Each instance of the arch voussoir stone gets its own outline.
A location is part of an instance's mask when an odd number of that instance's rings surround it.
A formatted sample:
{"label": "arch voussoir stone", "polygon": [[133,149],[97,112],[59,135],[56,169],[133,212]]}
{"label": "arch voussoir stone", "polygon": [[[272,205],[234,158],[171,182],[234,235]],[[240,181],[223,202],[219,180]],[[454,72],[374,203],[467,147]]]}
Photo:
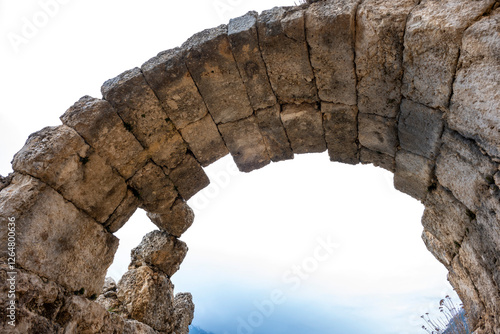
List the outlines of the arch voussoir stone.
{"label": "arch voussoir stone", "polygon": [[[395,173],[394,187],[425,203],[422,239],[431,253],[449,270],[448,278],[461,297],[476,334],[500,333],[500,186],[498,133],[500,128],[498,85],[500,81],[499,30],[500,10],[495,0],[394,0],[325,0],[295,7],[275,8],[259,14],[251,12],[226,24],[196,34],[180,47],[162,52],[139,67],[126,71],[102,85],[103,100],[85,96],[60,116],[64,125],[46,128],[32,135],[13,161],[14,174],[0,180],[0,232],[4,242],[9,220],[15,217],[20,234],[17,271],[33,290],[41,291],[36,303],[25,293],[20,291],[19,330],[92,333],[187,333],[194,307],[189,293],[174,297],[171,279],[185,255],[188,247],[178,239],[193,224],[194,214],[186,201],[210,183],[203,168],[230,153],[241,171],[248,172],[278,161],[292,159],[295,154],[328,151],[330,160],[351,164],[371,163]],[[119,241],[111,234],[119,230],[139,206],[160,229],[147,235],[135,251],[130,268],[118,284],[105,283],[97,304],[87,298],[99,292]],[[9,268],[3,265],[0,274],[6,276]],[[0,302],[8,302],[1,293]]]}

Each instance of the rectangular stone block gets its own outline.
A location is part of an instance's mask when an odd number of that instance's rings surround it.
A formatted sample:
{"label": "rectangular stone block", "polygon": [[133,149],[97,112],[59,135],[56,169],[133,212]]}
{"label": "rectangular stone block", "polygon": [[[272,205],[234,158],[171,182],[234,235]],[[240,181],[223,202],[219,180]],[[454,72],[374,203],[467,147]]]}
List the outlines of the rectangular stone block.
{"label": "rectangular stone block", "polygon": [[430,159],[435,157],[438,152],[440,143],[440,138],[442,134],[444,125],[442,112],[411,101],[403,98],[401,105],[398,127],[398,132],[400,145],[403,149]]}
{"label": "rectangular stone block", "polygon": [[360,147],[360,162],[363,164],[373,164],[374,166],[383,168],[391,172],[395,173],[395,158],[389,155],[379,152],[373,151],[364,147]]}
{"label": "rectangular stone block", "polygon": [[190,124],[180,130],[183,138],[188,144],[189,148],[201,165],[205,167],[209,165],[229,153],[229,152],[219,132],[219,131],[210,114],[207,114],[205,117],[198,121]]}
{"label": "rectangular stone block", "polygon": [[194,213],[192,209],[187,205],[186,201],[182,198],[177,198],[176,200],[170,209],[164,212],[158,213],[152,213],[148,212],[147,215],[150,219],[160,230],[165,231],[170,235],[172,235],[178,238],[191,226],[194,221]]}
{"label": "rectangular stone block", "polygon": [[175,168],[169,172],[169,177],[174,184],[178,192],[182,197],[183,199],[188,200],[199,191],[209,185],[210,181],[203,169],[192,155],[186,153],[186,156],[182,162]]}
{"label": "rectangular stone block", "polygon": [[272,87],[280,103],[297,103],[304,102],[311,103],[317,101],[317,91],[315,83],[315,79],[309,58],[309,54],[305,36],[305,11],[297,7],[276,7],[272,9],[262,12],[258,19],[258,29],[259,43],[263,58],[265,62]]}
{"label": "rectangular stone block", "polygon": [[125,180],[118,175],[111,167],[106,164],[104,159],[97,155],[74,130],[63,125],[58,127],[47,127],[31,135],[23,148],[14,156],[13,165],[13,170],[38,178],[52,187],[75,205],[100,223],[104,223],[123,200],[127,190]]}
{"label": "rectangular stone block", "polygon": [[497,114],[500,109],[500,100],[499,96],[500,86],[500,71],[499,52],[496,46],[500,45],[500,11],[497,10],[489,16],[482,19],[467,29],[464,35],[458,71],[454,82],[453,95],[448,116],[448,123],[451,128],[459,132],[466,137],[475,139],[478,144],[492,157],[500,158],[500,119]]}
{"label": "rectangular stone block", "polygon": [[447,108],[452,90],[452,84],[456,69],[464,30],[477,18],[487,11],[495,2],[495,0],[481,0],[464,2],[463,0],[424,0],[409,15],[406,27],[404,47],[404,71],[402,93],[407,98],[433,108]]}
{"label": "rectangular stone block", "polygon": [[358,138],[361,145],[373,151],[380,152],[394,157],[398,143],[397,134],[397,124],[396,119],[387,118],[376,115],[359,113],[358,120]]}
{"label": "rectangular stone block", "polygon": [[423,201],[427,195],[429,186],[432,184],[434,161],[431,160],[404,150],[399,150],[397,153],[395,158],[396,166],[394,177],[394,184],[395,188],[419,200]]}
{"label": "rectangular stone block", "polygon": [[261,168],[270,163],[268,152],[256,120],[254,116],[239,121],[218,125],[219,129],[230,152],[239,170],[243,172],[249,172],[253,170]]}
{"label": "rectangular stone block", "polygon": [[330,160],[354,165],[359,163],[358,142],[358,130],[357,119],[358,111],[355,106],[351,106],[328,103],[321,103],[321,109],[323,116],[323,126],[325,130],[325,139],[327,144]]}
{"label": "rectangular stone block", "polygon": [[293,159],[293,153],[283,125],[280,116],[280,105],[276,105],[265,109],[256,110],[255,115],[269,155],[272,161],[276,162],[284,160]]}
{"label": "rectangular stone block", "polygon": [[407,17],[418,1],[413,0],[396,0],[392,1],[380,0],[370,0],[361,2],[358,8],[356,22],[356,40],[355,44],[356,56],[356,71],[358,82],[358,107],[360,112],[379,115],[384,117],[395,118],[399,111],[399,105],[401,101],[401,82],[403,75],[403,52],[404,34]]}
{"label": "rectangular stone block", "polygon": [[306,37],[309,47],[310,61],[313,68],[320,100],[330,102],[356,106],[357,101],[356,88],[356,77],[354,61],[354,38],[355,32],[356,10],[360,0],[347,0],[349,1],[321,2],[313,3],[307,10],[305,15]]}
{"label": "rectangular stone block", "polygon": [[227,33],[227,25],[222,25],[216,28],[208,29],[196,34],[186,41],[182,47],[187,49],[186,64],[203,98],[210,113],[217,124],[235,121],[249,116],[253,113],[243,81],[233,56]]}
{"label": "rectangular stone block", "polygon": [[16,239],[16,261],[19,266],[40,276],[45,277],[63,286],[71,292],[79,292],[88,297],[100,292],[108,266],[112,263],[114,254],[118,246],[118,239],[106,231],[103,227],[66,200],[58,193],[42,182],[27,175],[17,175],[9,186],[0,192],[0,234],[2,241],[2,245],[7,245],[8,222],[15,219]]}
{"label": "rectangular stone block", "polygon": [[326,150],[326,145],[321,113],[314,104],[303,104],[299,105],[293,104],[287,104],[282,107],[281,119],[284,126],[293,151],[295,154],[308,153],[318,153]]}
{"label": "rectangular stone block", "polygon": [[207,108],[185,64],[185,50],[181,48],[175,48],[160,53],[141,66],[141,69],[147,82],[151,87],[160,101],[163,108],[178,130],[181,129],[191,123],[203,118],[208,112]]}
{"label": "rectangular stone block", "polygon": [[141,203],[140,201],[134,193],[134,192],[129,189],[124,199],[104,224],[105,228],[111,233],[114,233],[121,229],[129,219],[135,212]]}
{"label": "rectangular stone block", "polygon": [[246,15],[230,20],[228,27],[228,36],[231,44],[232,52],[237,63],[242,78],[245,85],[249,100],[254,110],[262,109],[276,105],[276,98],[270,84],[265,64],[260,51],[257,29],[257,21],[258,13],[249,11]]}
{"label": "rectangular stone block", "polygon": [[127,131],[123,122],[111,105],[106,101],[93,98],[89,96],[84,96],[71,107],[60,117],[62,122],[73,129],[106,160],[106,163],[113,167],[126,179],[130,178],[139,169],[146,163],[146,153],[141,145],[131,132]]}
{"label": "rectangular stone block", "polygon": [[184,157],[186,150],[186,145],[170,120],[162,108],[160,103],[155,94],[148,84],[139,68],[135,68],[121,74],[115,78],[109,80],[104,83],[101,89],[104,98],[111,103],[125,123],[126,128],[131,131],[141,144],[147,148],[148,154],[158,165],[166,166],[173,169]]}

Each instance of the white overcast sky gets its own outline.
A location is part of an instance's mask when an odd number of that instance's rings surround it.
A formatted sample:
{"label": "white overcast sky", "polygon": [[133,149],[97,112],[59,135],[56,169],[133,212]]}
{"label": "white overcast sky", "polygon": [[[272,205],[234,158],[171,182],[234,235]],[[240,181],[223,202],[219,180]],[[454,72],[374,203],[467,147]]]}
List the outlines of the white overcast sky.
{"label": "white overcast sky", "polygon": [[[196,213],[195,225],[181,238],[190,248],[187,258],[173,279],[177,292],[188,291],[194,294],[196,309],[194,324],[218,334],[249,333],[422,333],[418,316],[430,310],[436,310],[439,299],[452,292],[446,280],[446,271],[425,248],[420,238],[422,204],[393,189],[391,173],[371,166],[353,166],[331,163],[325,154],[299,155],[292,161],[276,163],[249,174],[237,173],[229,156],[206,168],[213,184],[189,201]],[[144,62],[159,52],[179,45],[194,33],[223,23],[250,10],[261,11],[277,5],[292,5],[294,0],[204,0],[176,1],[144,0],[140,1],[52,0],[0,0],[1,47],[0,114],[0,175],[9,174],[11,158],[23,145],[29,134],[46,126],[60,124],[58,117],[82,95],[101,97],[100,86],[104,81]],[[143,235],[155,228],[140,210],[117,235],[121,239],[118,254],[108,273],[118,280],[128,266],[130,249],[138,244]],[[313,259],[318,247],[329,239],[336,244],[335,251],[317,261]],[[261,309],[277,291],[283,294],[279,304]],[[308,269],[301,274],[292,271],[295,266]],[[57,3],[57,7],[43,5]]]}

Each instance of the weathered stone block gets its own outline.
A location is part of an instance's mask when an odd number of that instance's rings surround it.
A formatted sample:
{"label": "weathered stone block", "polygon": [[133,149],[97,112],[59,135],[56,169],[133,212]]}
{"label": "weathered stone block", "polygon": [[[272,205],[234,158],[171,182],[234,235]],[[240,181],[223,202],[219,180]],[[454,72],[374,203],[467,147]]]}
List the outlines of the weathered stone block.
{"label": "weathered stone block", "polygon": [[319,2],[310,5],[306,12],[305,17],[306,36],[310,54],[310,61],[313,68],[320,100],[330,102],[356,106],[357,99],[356,92],[356,76],[354,62],[354,39],[356,12],[359,0],[347,0],[349,1]]}
{"label": "weathered stone block", "polygon": [[356,41],[355,45],[356,55],[356,70],[358,81],[358,107],[360,112],[372,114],[395,119],[399,111],[399,105],[401,101],[401,82],[403,75],[403,52],[404,34],[407,17],[418,1],[413,0],[398,0],[394,1],[378,0],[367,0],[359,4],[356,21]]}
{"label": "weathered stone block", "polygon": [[113,167],[126,179],[130,178],[133,174],[145,164],[146,160],[146,153],[141,145],[133,135],[133,134],[126,130],[123,122],[109,102],[88,96],[84,96],[71,107],[60,117],[62,122],[73,129],[106,160],[106,163]]}
{"label": "weathered stone block", "polygon": [[203,169],[192,155],[187,154],[183,161],[174,169],[169,172],[169,177],[174,184],[178,192],[185,200],[189,199],[199,191],[209,185],[210,181]]}
{"label": "weathered stone block", "polygon": [[167,233],[176,237],[180,237],[194,222],[194,213],[192,209],[188,206],[184,199],[178,198],[172,206],[172,208],[165,212],[159,213],[152,213],[148,212],[147,215],[156,226]]}
{"label": "weathered stone block", "polygon": [[192,299],[192,295],[189,293],[179,293],[175,295],[174,304],[174,321],[175,325],[174,334],[189,334],[189,325],[191,324],[194,317],[194,312],[195,306]]}
{"label": "weathered stone block", "polygon": [[324,131],[322,121],[322,115],[315,105],[311,104],[302,104],[300,105],[291,104],[282,106],[281,119],[286,131],[289,140],[294,153],[314,153],[326,151],[326,144],[324,136]]}
{"label": "weathered stone block", "polygon": [[[15,334],[38,333],[62,333],[63,330],[58,324],[51,321],[46,318],[35,313],[29,311],[22,307],[16,309],[16,316],[15,327],[11,326],[7,321],[0,322],[0,331],[3,333]],[[6,312],[3,310],[0,313],[1,317],[2,315],[6,320]],[[4,308],[2,304],[2,310]]]}
{"label": "weathered stone block", "polygon": [[134,189],[136,195],[141,202],[141,206],[146,210],[152,212],[162,212],[167,210],[171,207],[178,195],[173,183],[160,167],[150,162],[133,176],[128,182],[131,188]]}
{"label": "weathered stone block", "polygon": [[188,52],[186,58],[186,64],[203,98],[210,113],[217,124],[235,121],[250,116],[253,112],[249,102],[247,93],[232,53],[231,48],[227,34],[227,25],[220,25],[219,27],[205,30],[193,36],[182,45]]}
{"label": "weathered stone block", "polygon": [[199,121],[190,124],[183,129],[180,130],[183,137],[188,144],[191,151],[202,166],[207,166],[229,153],[229,152],[220,134],[218,129],[210,115],[207,115]]}
{"label": "weathered stone block", "polygon": [[358,117],[358,138],[361,145],[373,151],[380,152],[394,157],[398,143],[397,136],[397,124],[396,119],[386,118],[376,115],[360,113]]}
{"label": "weathered stone block", "polygon": [[394,184],[395,188],[419,200],[423,201],[427,195],[429,186],[431,186],[433,174],[434,161],[431,160],[404,150],[399,150],[396,155],[395,161],[396,163],[396,168],[394,176]]}
{"label": "weathered stone block", "polygon": [[438,110],[429,108],[421,104],[413,102],[406,99],[402,100],[398,128],[399,141],[402,148],[408,151],[431,159],[438,153],[441,135],[443,131],[443,125],[442,112]]}
{"label": "weathered stone block", "polygon": [[146,266],[141,267],[127,271],[123,276],[119,282],[117,291],[118,297],[123,306],[122,314],[127,318],[131,318],[144,323],[159,331],[170,333],[173,328],[172,320],[174,313],[174,302],[173,285],[165,274],[154,272],[153,269]]}
{"label": "weathered stone block", "polygon": [[280,116],[280,105],[276,104],[275,106],[259,110],[255,112],[255,115],[270,158],[274,162],[291,159],[293,159],[293,153],[283,125]]}
{"label": "weathered stone block", "polygon": [[9,219],[15,219],[16,227],[16,261],[20,267],[47,278],[61,285],[71,291],[78,291],[87,297],[99,292],[102,286],[107,268],[112,262],[114,254],[118,246],[118,239],[108,232],[99,224],[76,208],[73,204],[69,203],[57,192],[38,180],[26,175],[20,175],[15,177],[10,186],[0,191],[0,234],[2,238],[2,244],[6,245],[7,228]]}
{"label": "weathered stone block", "polygon": [[453,95],[448,116],[449,127],[456,130],[466,137],[473,138],[490,155],[500,159],[500,119],[497,114],[500,109],[500,64],[499,60],[500,54],[500,11],[496,10],[492,15],[482,19],[466,30],[463,40],[459,63],[459,68],[453,88]]}
{"label": "weathered stone block", "polygon": [[321,103],[321,110],[323,114],[323,124],[325,131],[325,139],[328,147],[328,151],[331,161],[335,161],[354,165],[359,163],[358,145],[357,141],[358,133],[357,117],[358,113],[357,107],[353,106],[341,105],[329,103]]}
{"label": "weathered stone block", "polygon": [[379,152],[373,151],[364,147],[360,147],[360,162],[363,164],[372,164],[375,166],[383,168],[394,173],[395,171],[395,158],[389,155]]}
{"label": "weathered stone block", "polygon": [[265,11],[259,16],[257,25],[258,29],[259,43],[263,58],[265,62],[272,87],[277,96],[279,101],[285,103],[295,103],[306,102],[311,103],[317,101],[317,92],[314,75],[310,62],[308,48],[305,36],[305,11],[295,7],[275,7],[275,8]]}
{"label": "weathered stone block", "polygon": [[402,91],[405,97],[433,108],[447,108],[449,103],[453,80],[456,70],[460,47],[464,30],[494,4],[495,0],[479,0],[475,1],[453,0],[424,0],[411,13],[407,21],[404,46],[404,71]]}
{"label": "weathered stone block", "polygon": [[433,234],[426,230],[425,229],[422,233],[421,237],[428,251],[440,262],[449,270],[450,270],[452,259],[453,261],[453,255],[449,253],[441,241],[436,238]]}
{"label": "weathered stone block", "polygon": [[181,264],[187,254],[188,248],[186,244],[176,238],[158,230],[155,230],[145,235],[139,245],[131,251],[131,268],[137,268],[143,266],[151,266],[156,268],[170,277],[178,271]]}
{"label": "weathered stone block", "polygon": [[203,118],[208,112],[205,104],[185,64],[185,50],[180,48],[176,48],[162,52],[142,65],[141,69],[148,83],[151,87],[160,101],[165,111],[176,127],[177,129],[181,129],[191,123]]}
{"label": "weathered stone block", "polygon": [[276,98],[270,84],[265,64],[262,58],[259,45],[257,30],[257,21],[258,13],[249,11],[246,15],[230,20],[228,27],[228,36],[231,44],[232,52],[237,63],[242,78],[245,85],[249,100],[254,110],[270,107],[276,104]]}
{"label": "weathered stone block", "polygon": [[143,323],[133,320],[126,319],[125,321],[123,334],[157,334],[159,333],[149,326]]}
{"label": "weathered stone block", "polygon": [[270,159],[267,152],[267,149],[254,116],[239,121],[218,125],[219,129],[230,152],[239,170],[243,172],[249,172],[253,170],[261,168],[270,163]]}
{"label": "weathered stone block", "polygon": [[126,194],[126,182],[106,164],[103,158],[96,154],[73,129],[63,125],[58,127],[47,127],[31,135],[23,148],[14,156],[13,169],[22,173],[28,174],[45,182],[63,195],[67,199],[99,222],[104,223],[122,201]]}
{"label": "weathered stone block", "polygon": [[114,233],[121,229],[124,225],[135,212],[142,202],[139,199],[133,191],[129,189],[124,199],[104,224],[104,225],[109,232]]}
{"label": "weathered stone block", "polygon": [[140,69],[135,68],[121,74],[118,76],[105,82],[101,89],[104,98],[111,103],[125,123],[125,125],[135,136],[142,145],[148,149],[148,155],[159,165],[163,165],[173,169],[183,158],[186,151],[186,145],[178,132],[163,110],[159,101],[152,90],[147,83]]}
{"label": "weathered stone block", "polygon": [[474,212],[481,206],[480,193],[488,190],[488,177],[492,178],[498,168],[485,156],[480,151],[475,144],[457,134],[446,131],[443,135],[443,144],[436,165],[436,174],[440,184],[451,190],[454,196],[461,202]]}

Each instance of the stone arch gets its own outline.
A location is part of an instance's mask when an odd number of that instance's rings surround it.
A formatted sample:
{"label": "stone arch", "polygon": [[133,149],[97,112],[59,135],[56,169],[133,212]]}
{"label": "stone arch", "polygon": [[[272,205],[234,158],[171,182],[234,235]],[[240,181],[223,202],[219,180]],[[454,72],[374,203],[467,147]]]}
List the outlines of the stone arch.
{"label": "stone arch", "polygon": [[[177,269],[187,249],[178,239],[195,218],[185,201],[209,183],[202,168],[230,153],[241,171],[248,172],[299,154],[328,151],[331,160],[350,164],[372,163],[395,173],[395,187],[425,203],[423,239],[429,249],[449,270],[449,279],[464,302],[477,333],[500,333],[500,233],[498,216],[500,212],[499,133],[499,20],[498,1],[416,0],[334,0],[249,14],[195,35],[178,48],[163,52],[139,67],[125,72],[102,85],[103,98],[82,97],[61,116],[63,125],[46,128],[32,135],[13,159],[14,173],[1,180],[0,207],[4,242],[14,219],[17,233],[16,264],[18,281],[39,293],[35,296],[19,290],[18,331],[137,332],[181,332],[187,318],[181,312],[190,305],[186,294],[175,299],[171,293],[160,297],[172,301],[166,322],[156,322],[147,316],[148,309],[126,315],[146,324],[122,319],[90,300],[100,292],[106,272],[118,244],[114,234],[140,206],[162,231],[147,236],[149,242],[138,247],[129,277],[136,284],[156,282],[169,292],[169,278]],[[8,254],[2,253],[6,264],[0,273],[9,279]],[[128,296],[130,304],[140,304],[140,296]]]}

